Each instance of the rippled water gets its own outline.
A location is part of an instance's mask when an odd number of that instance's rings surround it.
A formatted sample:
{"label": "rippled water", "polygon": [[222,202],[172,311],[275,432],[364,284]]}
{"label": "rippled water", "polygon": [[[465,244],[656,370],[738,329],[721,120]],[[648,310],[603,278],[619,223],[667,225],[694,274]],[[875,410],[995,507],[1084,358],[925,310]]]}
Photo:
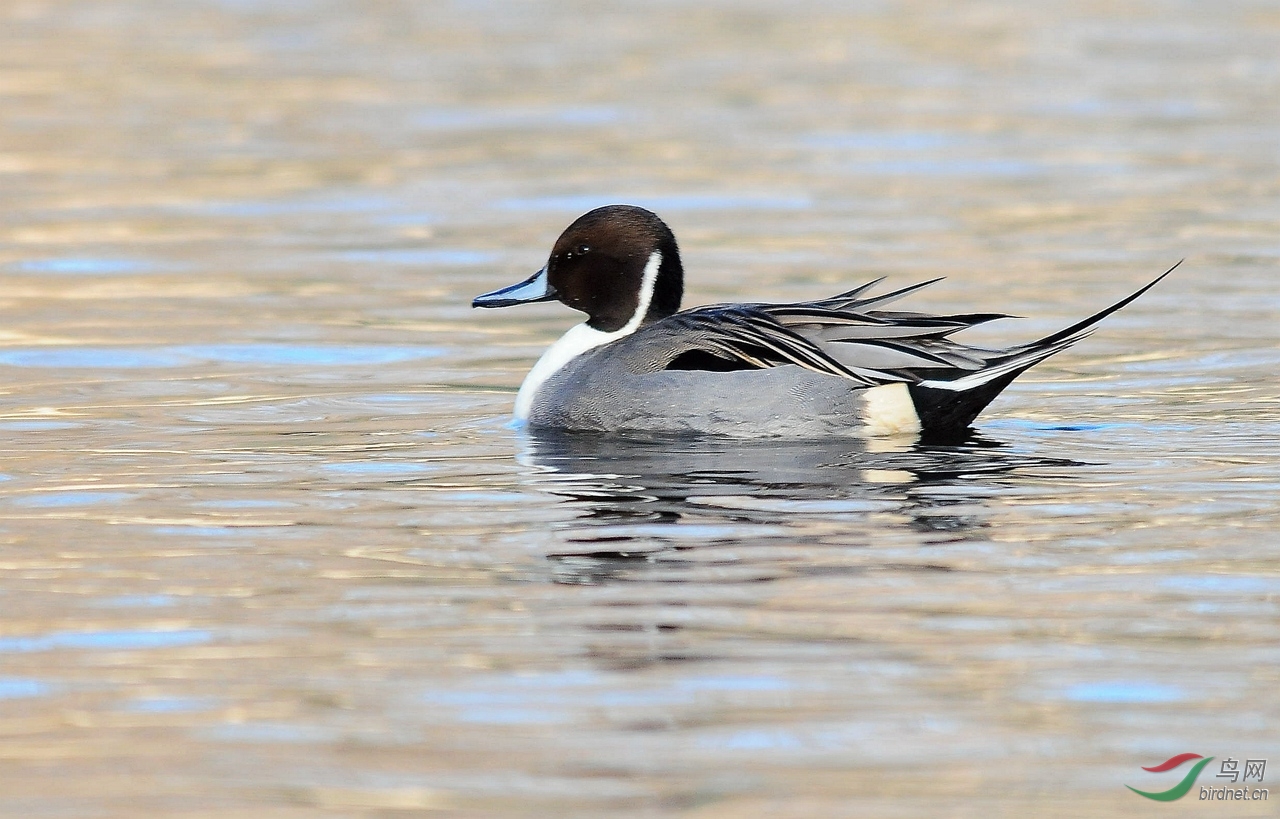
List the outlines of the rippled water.
{"label": "rippled water", "polygon": [[[1276,760],[1280,663],[1280,290],[1280,15],[1271,4],[1151,2],[1034,7],[1015,3],[680,3],[16,0],[0,6],[0,705],[0,813],[16,816],[682,815],[704,817],[1126,815],[1158,807],[1123,788],[1165,789],[1180,775],[1141,772],[1179,752]],[[624,440],[517,433],[506,425],[515,390],[537,353],[576,319],[558,304],[472,314],[469,298],[536,270],[561,227],[584,209],[615,200],[655,207],[682,239],[690,302],[815,298],[883,274],[898,286],[946,272],[951,278],[914,299],[923,309],[1002,310],[1030,317],[973,335],[1006,344],[1057,329],[1132,290],[1184,256],[1180,271],[1085,342],[1016,382],[963,445]],[[1272,802],[1187,809],[1270,816]]]}

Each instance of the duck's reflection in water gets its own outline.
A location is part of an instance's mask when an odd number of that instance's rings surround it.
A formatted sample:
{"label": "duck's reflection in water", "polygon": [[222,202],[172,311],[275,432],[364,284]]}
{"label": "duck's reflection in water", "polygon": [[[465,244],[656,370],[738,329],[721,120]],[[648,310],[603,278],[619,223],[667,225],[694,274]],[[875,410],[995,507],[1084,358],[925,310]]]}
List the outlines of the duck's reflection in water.
{"label": "duck's reflection in water", "polygon": [[750,441],[703,437],[622,437],[598,434],[533,431],[523,433],[519,461],[530,469],[526,479],[540,490],[559,496],[581,513],[561,526],[562,544],[551,557],[561,562],[570,582],[596,582],[627,577],[640,563],[658,558],[667,569],[679,566],[681,550],[711,546],[811,544],[865,545],[887,530],[913,532],[935,543],[980,537],[987,517],[981,511],[992,496],[1011,491],[1022,473],[1067,475],[1076,462],[1033,457],[981,435],[948,445],[929,445],[910,439],[787,441],[774,439]]}

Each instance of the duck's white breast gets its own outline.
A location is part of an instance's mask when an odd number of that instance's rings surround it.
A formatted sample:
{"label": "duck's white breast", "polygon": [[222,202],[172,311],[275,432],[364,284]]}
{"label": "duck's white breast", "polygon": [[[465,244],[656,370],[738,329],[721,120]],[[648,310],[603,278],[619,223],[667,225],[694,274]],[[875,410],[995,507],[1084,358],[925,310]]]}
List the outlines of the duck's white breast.
{"label": "duck's white breast", "polygon": [[520,388],[515,401],[514,416],[519,421],[527,420],[537,391],[547,380],[574,358],[590,350],[615,340],[626,334],[620,332],[608,333],[597,330],[584,323],[572,328],[546,350],[527,375]]}
{"label": "duck's white breast", "polygon": [[573,327],[544,352],[524,380],[517,395],[513,414],[516,420],[524,421],[528,419],[537,391],[547,380],[574,358],[588,351],[631,334],[639,327],[649,310],[657,277],[663,258],[660,252],[655,251],[650,256],[643,273],[637,308],[625,326],[614,332],[606,332],[594,329],[585,323]]}

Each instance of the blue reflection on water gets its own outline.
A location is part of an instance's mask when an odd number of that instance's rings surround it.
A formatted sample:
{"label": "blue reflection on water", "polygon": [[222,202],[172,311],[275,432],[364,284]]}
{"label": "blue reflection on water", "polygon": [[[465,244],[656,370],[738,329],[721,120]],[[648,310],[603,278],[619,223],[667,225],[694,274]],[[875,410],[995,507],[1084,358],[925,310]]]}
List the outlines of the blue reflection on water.
{"label": "blue reflection on water", "polygon": [[31,653],[63,649],[84,650],[131,650],[165,648],[192,645],[208,642],[212,639],[212,633],[204,630],[150,631],[133,630],[129,631],[63,632],[31,637],[0,637],[0,652],[17,653]]}
{"label": "blue reflection on water", "polygon": [[52,690],[48,684],[38,680],[19,678],[0,678],[0,700],[38,697],[47,695]]}
{"label": "blue reflection on water", "polygon": [[1098,422],[1059,424],[1049,423],[1028,419],[1012,417],[990,419],[983,426],[993,429],[1007,429],[1031,432],[1049,432],[1080,431],[1093,432],[1137,428],[1148,429],[1145,425],[1123,422]]}
{"label": "blue reflection on water", "polygon": [[149,607],[167,607],[176,604],[176,598],[170,595],[158,594],[156,595],[126,595],[95,601],[91,604],[99,607],[116,608]]}
{"label": "blue reflection on water", "polygon": [[425,400],[432,400],[434,396],[425,395],[421,393],[410,393],[402,394],[391,393],[387,394],[365,394],[360,396],[361,401],[368,404],[398,404],[419,403]]}
{"label": "blue reflection on water", "polygon": [[501,109],[456,108],[435,108],[422,112],[413,119],[413,123],[420,128],[436,130],[467,130],[525,128],[541,126],[589,126],[606,124],[621,120],[621,113],[614,108],[595,106],[580,106],[542,110],[513,108]]}
{"label": "blue reflection on water", "polygon": [[[215,202],[201,203],[196,207],[199,211],[215,215],[235,217],[272,217],[293,214],[313,214],[367,212],[374,212],[393,208],[397,204],[385,197],[363,196],[358,195],[325,199],[301,200],[250,201]],[[419,216],[419,221],[427,221],[428,217]]]}
{"label": "blue reflection on water", "polygon": [[11,271],[22,273],[72,275],[108,275],[126,273],[146,272],[154,269],[154,265],[148,262],[138,260],[85,257],[64,257],[27,260],[8,266]]}
{"label": "blue reflection on water", "polygon": [[471,723],[516,725],[521,724],[553,724],[567,721],[566,714],[528,708],[480,706],[462,708],[455,715],[458,721]]}
{"label": "blue reflection on water", "polygon": [[423,702],[449,708],[449,718],[464,722],[496,724],[545,724],[567,722],[579,716],[583,707],[608,708],[644,708],[692,705],[718,693],[774,692],[792,688],[791,683],[778,677],[735,675],[694,677],[675,680],[668,684],[650,688],[618,688],[605,676],[592,671],[572,670],[554,673],[500,676],[477,681],[476,685],[466,690],[433,690],[423,694]]}
{"label": "blue reflection on water", "polygon": [[1079,702],[1114,703],[1159,703],[1180,701],[1185,698],[1183,691],[1176,687],[1144,682],[1113,681],[1115,682],[1084,683],[1073,686],[1066,691],[1066,699]]}
{"label": "blue reflection on water", "polygon": [[78,368],[127,368],[172,367],[182,366],[186,361],[170,349],[60,347],[56,348],[12,348],[0,351],[0,364],[23,367]]}
{"label": "blue reflection on water", "polygon": [[842,149],[915,151],[933,149],[960,144],[971,141],[970,137],[961,134],[941,132],[899,131],[887,131],[885,132],[856,132],[812,134],[802,138],[801,143],[807,147]]}
{"label": "blue reflection on water", "polygon": [[203,501],[193,504],[198,507],[215,508],[238,508],[242,509],[257,508],[281,508],[293,505],[283,501],[255,499],[227,499],[229,500]]}
{"label": "blue reflection on water", "polygon": [[944,132],[891,131],[879,132],[819,133],[801,137],[800,144],[806,148],[850,152],[850,161],[841,167],[861,175],[955,177],[970,176],[993,177],[1024,177],[1050,173],[1113,173],[1127,170],[1125,163],[1118,160],[1097,162],[1049,163],[1012,156],[1010,146],[971,135]]}
{"label": "blue reflection on water", "polygon": [[469,266],[489,264],[497,261],[501,258],[498,253],[459,249],[436,248],[432,249],[390,249],[345,251],[337,255],[344,260],[364,263],[415,266],[448,265]]}
{"label": "blue reflection on water", "polygon": [[756,210],[802,210],[812,207],[812,200],[807,197],[696,194],[678,195],[651,196],[635,195],[609,196],[596,195],[556,196],[506,199],[499,203],[499,207],[506,210],[525,211],[569,211],[578,212],[609,204],[628,203],[658,211]]}
{"label": "blue reflection on water", "polygon": [[208,711],[216,707],[217,702],[213,699],[185,697],[154,697],[133,700],[123,706],[123,710],[139,713],[174,713]]}
{"label": "blue reflection on water", "polygon": [[372,365],[439,356],[444,350],[428,347],[331,346],[300,346],[277,344],[234,344],[185,347],[177,348],[180,352],[193,358],[239,363],[275,364],[280,365],[303,364],[336,366],[341,365]]}
{"label": "blue reflection on water", "polygon": [[785,690],[792,687],[788,681],[775,677],[751,676],[718,676],[716,677],[697,677],[679,680],[675,683],[677,688],[687,690],[722,691],[772,691]]}
{"label": "blue reflection on water", "polygon": [[311,346],[263,343],[247,344],[202,345],[169,347],[79,347],[11,348],[0,352],[0,364],[22,367],[116,369],[181,367],[202,361],[272,365],[358,366],[383,364],[436,357],[443,354],[443,349],[423,346]]}
{"label": "blue reflection on water", "polygon": [[1047,172],[1047,168],[1043,163],[1011,159],[899,159],[883,161],[855,161],[845,167],[859,174],[874,175],[930,176],[959,176],[1004,177],[1027,176]]}
{"label": "blue reflection on water", "polygon": [[109,503],[120,503],[138,496],[133,493],[117,492],[87,491],[69,492],[49,492],[14,498],[10,501],[15,505],[26,507],[51,508],[95,505]]}
{"label": "blue reflection on water", "polygon": [[1216,575],[1205,575],[1201,576],[1175,576],[1161,580],[1160,587],[1191,591],[1205,591],[1255,593],[1280,592],[1280,579],[1259,577]]}
{"label": "blue reflection on water", "polygon": [[262,527],[196,526],[156,526],[151,529],[154,534],[202,537],[243,537],[252,532],[260,535]]}
{"label": "blue reflection on water", "polygon": [[12,421],[0,423],[0,429],[11,431],[41,431],[58,430],[78,428],[81,424],[57,421],[34,421]]}
{"label": "blue reflection on water", "polygon": [[322,465],[323,470],[348,474],[372,474],[370,475],[416,473],[432,470],[438,468],[424,464],[409,462],[378,461],[330,463]]}

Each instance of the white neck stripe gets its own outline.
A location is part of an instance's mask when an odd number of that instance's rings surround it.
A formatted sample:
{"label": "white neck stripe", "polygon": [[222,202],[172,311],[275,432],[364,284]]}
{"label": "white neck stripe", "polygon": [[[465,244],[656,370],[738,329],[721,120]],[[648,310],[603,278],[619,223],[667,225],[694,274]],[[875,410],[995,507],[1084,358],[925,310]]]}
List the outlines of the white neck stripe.
{"label": "white neck stripe", "polygon": [[652,301],[656,285],[656,280],[663,258],[661,252],[655,250],[649,258],[643,272],[640,292],[636,311],[628,322],[620,330],[616,331],[616,337],[628,335],[637,329],[647,314]]}
{"label": "white neck stripe", "polygon": [[517,420],[527,420],[537,391],[550,377],[576,357],[590,350],[629,335],[638,329],[649,311],[656,287],[656,281],[663,259],[662,252],[654,251],[650,256],[643,272],[640,291],[636,311],[624,326],[614,332],[606,332],[594,329],[585,323],[574,326],[546,350],[524,379],[515,402],[514,415]]}

